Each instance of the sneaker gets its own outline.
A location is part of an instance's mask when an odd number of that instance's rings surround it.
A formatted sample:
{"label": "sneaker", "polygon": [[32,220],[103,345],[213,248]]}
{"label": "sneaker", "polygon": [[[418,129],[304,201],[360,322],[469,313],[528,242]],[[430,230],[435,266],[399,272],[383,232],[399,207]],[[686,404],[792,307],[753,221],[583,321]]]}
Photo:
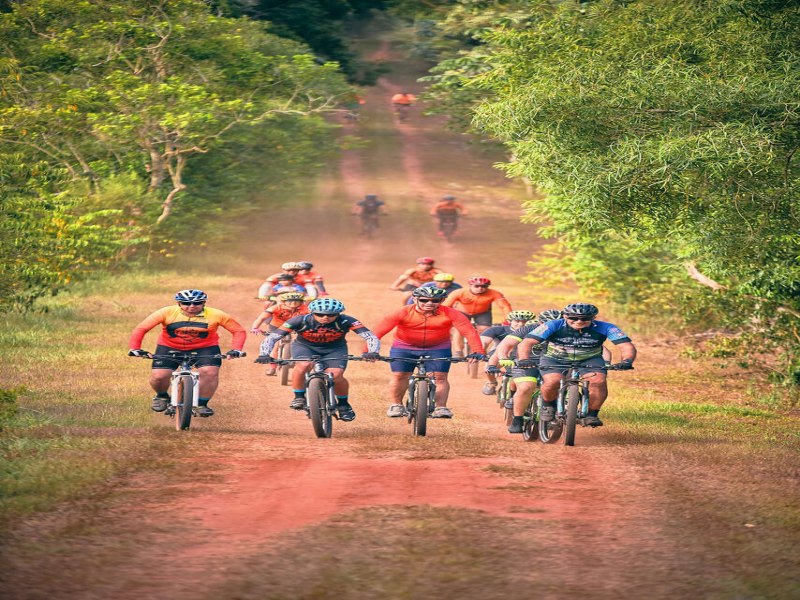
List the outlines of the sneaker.
{"label": "sneaker", "polygon": [[581,420],[582,426],[595,427],[603,426],[603,422],[599,417],[595,416],[587,416]]}
{"label": "sneaker", "polygon": [[540,410],[539,416],[539,420],[543,422],[549,422],[554,421],[555,417],[555,407],[551,406],[543,405]]}
{"label": "sneaker", "polygon": [[207,406],[199,406],[194,409],[195,414],[200,417],[209,417],[214,415],[214,410]]}
{"label": "sneaker", "polygon": [[407,415],[407,412],[405,408],[402,404],[392,404],[389,408],[386,413],[388,417],[403,417]]}
{"label": "sneaker", "polygon": [[355,420],[356,414],[352,407],[348,402],[343,404],[338,404],[337,409],[338,415],[340,420],[348,422]]}
{"label": "sneaker", "polygon": [[488,381],[484,383],[482,390],[482,394],[489,396],[496,394],[497,384],[492,382]]}
{"label": "sneaker", "polygon": [[432,414],[430,416],[433,418],[448,418],[448,419],[453,417],[453,413],[449,408],[445,407],[436,407]]}
{"label": "sneaker", "polygon": [[510,400],[505,401],[504,406],[505,409],[513,409],[513,399],[508,399]]}
{"label": "sneaker", "polygon": [[511,424],[508,428],[508,432],[512,434],[521,433],[523,432],[523,418],[514,416]]}
{"label": "sneaker", "polygon": [[306,399],[302,397],[294,398],[290,404],[289,407],[294,410],[304,410],[306,407]]}
{"label": "sneaker", "polygon": [[157,412],[164,412],[168,407],[170,402],[169,398],[159,397],[161,396],[156,396],[152,399],[151,410]]}

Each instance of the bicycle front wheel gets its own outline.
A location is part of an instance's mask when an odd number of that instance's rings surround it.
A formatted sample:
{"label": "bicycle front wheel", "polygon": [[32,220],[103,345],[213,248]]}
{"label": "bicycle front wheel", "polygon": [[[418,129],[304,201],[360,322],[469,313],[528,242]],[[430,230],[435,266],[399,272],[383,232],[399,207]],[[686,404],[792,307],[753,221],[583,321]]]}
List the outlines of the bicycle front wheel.
{"label": "bicycle front wheel", "polygon": [[540,441],[546,444],[551,444],[555,443],[560,439],[563,432],[563,422],[557,419],[552,421],[542,421],[539,417],[539,410],[540,412],[542,400],[540,394],[536,400],[536,404],[534,407],[535,420],[537,421],[537,425]]}
{"label": "bicycle front wheel", "polygon": [[506,407],[506,402],[511,400],[512,396],[509,383],[510,379],[506,377],[502,377],[499,383],[498,394],[498,402],[503,412],[503,421],[506,426],[510,426],[513,419],[513,408]]}
{"label": "bicycle front wheel", "polygon": [[428,412],[429,382],[425,380],[417,380],[414,385],[414,394],[411,402],[412,406],[412,426],[414,436],[425,436],[426,432]]}
{"label": "bicycle front wheel", "polygon": [[326,384],[319,378],[313,378],[308,382],[307,396],[309,412],[315,434],[319,438],[329,438],[332,434],[332,417],[327,408],[327,400],[328,392]]}
{"label": "bicycle front wheel", "polygon": [[565,410],[566,414],[565,435],[565,445],[570,446],[574,446],[575,435],[577,423],[577,419],[578,407],[580,399],[580,388],[576,385],[569,385],[566,396],[566,405]]}
{"label": "bicycle front wheel", "polygon": [[193,397],[193,389],[194,383],[192,377],[188,375],[180,376],[178,388],[178,401],[175,413],[175,426],[177,431],[188,430],[192,419]]}
{"label": "bicycle front wheel", "polygon": [[524,441],[529,442],[535,441],[539,439],[538,432],[538,423],[537,419],[538,415],[538,401],[539,393],[537,390],[532,396],[531,400],[523,415],[523,430],[522,435]]}

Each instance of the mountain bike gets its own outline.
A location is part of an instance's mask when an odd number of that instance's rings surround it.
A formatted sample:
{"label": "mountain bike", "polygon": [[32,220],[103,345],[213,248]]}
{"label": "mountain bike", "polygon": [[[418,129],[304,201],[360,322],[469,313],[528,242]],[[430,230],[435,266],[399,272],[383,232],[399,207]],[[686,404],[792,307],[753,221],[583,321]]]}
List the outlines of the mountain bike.
{"label": "mountain bike", "polygon": [[[306,412],[311,421],[315,435],[319,438],[331,438],[333,431],[333,418],[338,419],[337,401],[334,390],[334,377],[326,371],[326,361],[339,361],[343,357],[330,358],[330,359],[319,356],[313,356],[309,358],[295,359],[281,359],[277,361],[279,365],[286,363],[313,362],[313,367],[305,376],[307,405]],[[360,357],[348,355],[344,357],[349,361],[356,361],[365,360]]]}
{"label": "mountain bike", "polygon": [[[284,336],[278,343],[278,351],[277,358],[280,362],[291,358],[291,336]],[[287,362],[283,364],[278,363],[278,367],[280,372],[280,377],[279,377],[281,385],[285,386],[289,384],[289,373],[292,365]]]}
{"label": "mountain bike", "polygon": [[370,240],[373,238],[375,231],[379,226],[377,214],[361,214],[361,235]]}
{"label": "mountain bike", "polygon": [[513,418],[513,408],[508,408],[507,403],[513,402],[513,392],[511,389],[511,383],[513,379],[509,369],[506,369],[498,376],[496,397],[498,405],[503,411],[503,419],[506,426],[510,425]]}
{"label": "mountain bike", "polygon": [[[199,391],[199,373],[194,365],[198,358],[225,359],[230,358],[226,355],[222,354],[200,356],[197,352],[170,351],[165,355],[159,355],[149,354],[141,358],[152,359],[162,359],[180,362],[178,366],[172,373],[170,384],[170,403],[164,414],[174,419],[176,431],[189,430],[194,410],[198,407]],[[247,353],[241,353],[242,358]]]}
{"label": "mountain bike", "polygon": [[394,111],[395,115],[399,123],[405,123],[408,119],[410,109],[410,105],[406,104],[394,104]]}
{"label": "mountain bike", "polygon": [[539,440],[539,412],[541,408],[541,396],[539,388],[533,393],[527,406],[523,414],[523,429],[522,436],[524,441],[531,442]]}
{"label": "mountain bike", "polygon": [[465,362],[469,359],[459,357],[441,358],[434,358],[427,356],[422,356],[415,359],[407,358],[381,357],[378,359],[387,362],[404,361],[414,364],[414,370],[410,376],[405,406],[408,418],[408,422],[412,424],[412,432],[414,436],[425,436],[427,429],[427,419],[436,408],[435,403],[436,382],[432,374],[427,371],[424,363],[434,361]]}
{"label": "mountain bike", "polygon": [[457,228],[457,223],[458,217],[455,215],[448,215],[440,217],[439,230],[447,242],[452,242]]}
{"label": "mountain bike", "polygon": [[[568,446],[574,446],[576,430],[578,424],[585,427],[584,419],[588,416],[589,404],[589,380],[595,376],[595,372],[581,373],[582,361],[573,361],[570,367],[563,372],[556,403],[556,412],[554,421],[538,421],[539,440],[549,444],[557,442],[564,433],[564,444]],[[605,370],[620,370],[616,365],[608,365]]]}

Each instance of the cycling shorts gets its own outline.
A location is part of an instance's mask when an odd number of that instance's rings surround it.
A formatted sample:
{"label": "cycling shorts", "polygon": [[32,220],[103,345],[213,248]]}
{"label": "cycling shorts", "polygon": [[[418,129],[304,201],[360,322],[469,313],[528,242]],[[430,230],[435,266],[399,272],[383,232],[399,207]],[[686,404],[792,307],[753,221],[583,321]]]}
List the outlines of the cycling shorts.
{"label": "cycling shorts", "polygon": [[[210,366],[220,367],[222,364],[222,359],[218,358],[202,358],[215,355],[222,353],[218,345],[195,349],[186,351],[177,349],[162,345],[157,345],[154,355],[167,355],[170,351],[189,352],[196,354],[199,358],[192,360],[192,365],[197,367]],[[164,369],[175,370],[180,366],[180,362],[168,359],[156,359],[152,361],[152,369]]]}
{"label": "cycling shorts", "polygon": [[[391,347],[389,356],[393,358],[408,358],[415,359],[422,356],[429,356],[432,358],[449,358],[453,355],[451,348],[435,349],[403,349]],[[449,372],[451,363],[445,359],[441,361],[426,361],[425,367],[428,372]],[[392,372],[412,373],[415,367],[415,362],[397,361],[392,361],[390,367]]]}
{"label": "cycling shorts", "polygon": [[540,377],[540,373],[539,369],[535,367],[529,368],[524,368],[514,367],[510,369],[510,374],[514,380],[522,379],[524,380],[537,379]]}
{"label": "cycling shorts", "polygon": [[[571,362],[557,359],[546,356],[541,356],[539,363],[539,368],[542,374],[557,372],[563,372],[571,367]],[[605,362],[602,356],[597,356],[585,360],[579,365],[579,369],[583,372],[593,372],[606,373]]]}
{"label": "cycling shorts", "polygon": [[475,325],[488,326],[492,326],[492,317],[491,310],[484,312],[471,315],[461,312]]}
{"label": "cycling shorts", "polygon": [[307,359],[310,361],[312,356],[319,356],[330,360],[325,361],[326,368],[331,368],[346,369],[348,362],[347,358],[348,350],[346,345],[327,347],[306,345],[294,340],[291,347],[292,358],[297,359]]}

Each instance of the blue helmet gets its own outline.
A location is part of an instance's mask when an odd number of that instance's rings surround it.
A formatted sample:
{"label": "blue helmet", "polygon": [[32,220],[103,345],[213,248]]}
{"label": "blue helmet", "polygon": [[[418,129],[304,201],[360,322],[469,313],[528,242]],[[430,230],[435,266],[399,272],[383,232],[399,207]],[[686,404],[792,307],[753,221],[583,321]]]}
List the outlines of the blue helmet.
{"label": "blue helmet", "polygon": [[201,290],[191,289],[185,289],[187,290],[182,290],[176,293],[175,298],[178,302],[205,302],[207,299],[207,294]]}
{"label": "blue helmet", "polygon": [[327,297],[322,298],[318,298],[309,303],[308,308],[311,313],[331,314],[337,314],[341,313],[345,310],[345,306],[341,301]]}

